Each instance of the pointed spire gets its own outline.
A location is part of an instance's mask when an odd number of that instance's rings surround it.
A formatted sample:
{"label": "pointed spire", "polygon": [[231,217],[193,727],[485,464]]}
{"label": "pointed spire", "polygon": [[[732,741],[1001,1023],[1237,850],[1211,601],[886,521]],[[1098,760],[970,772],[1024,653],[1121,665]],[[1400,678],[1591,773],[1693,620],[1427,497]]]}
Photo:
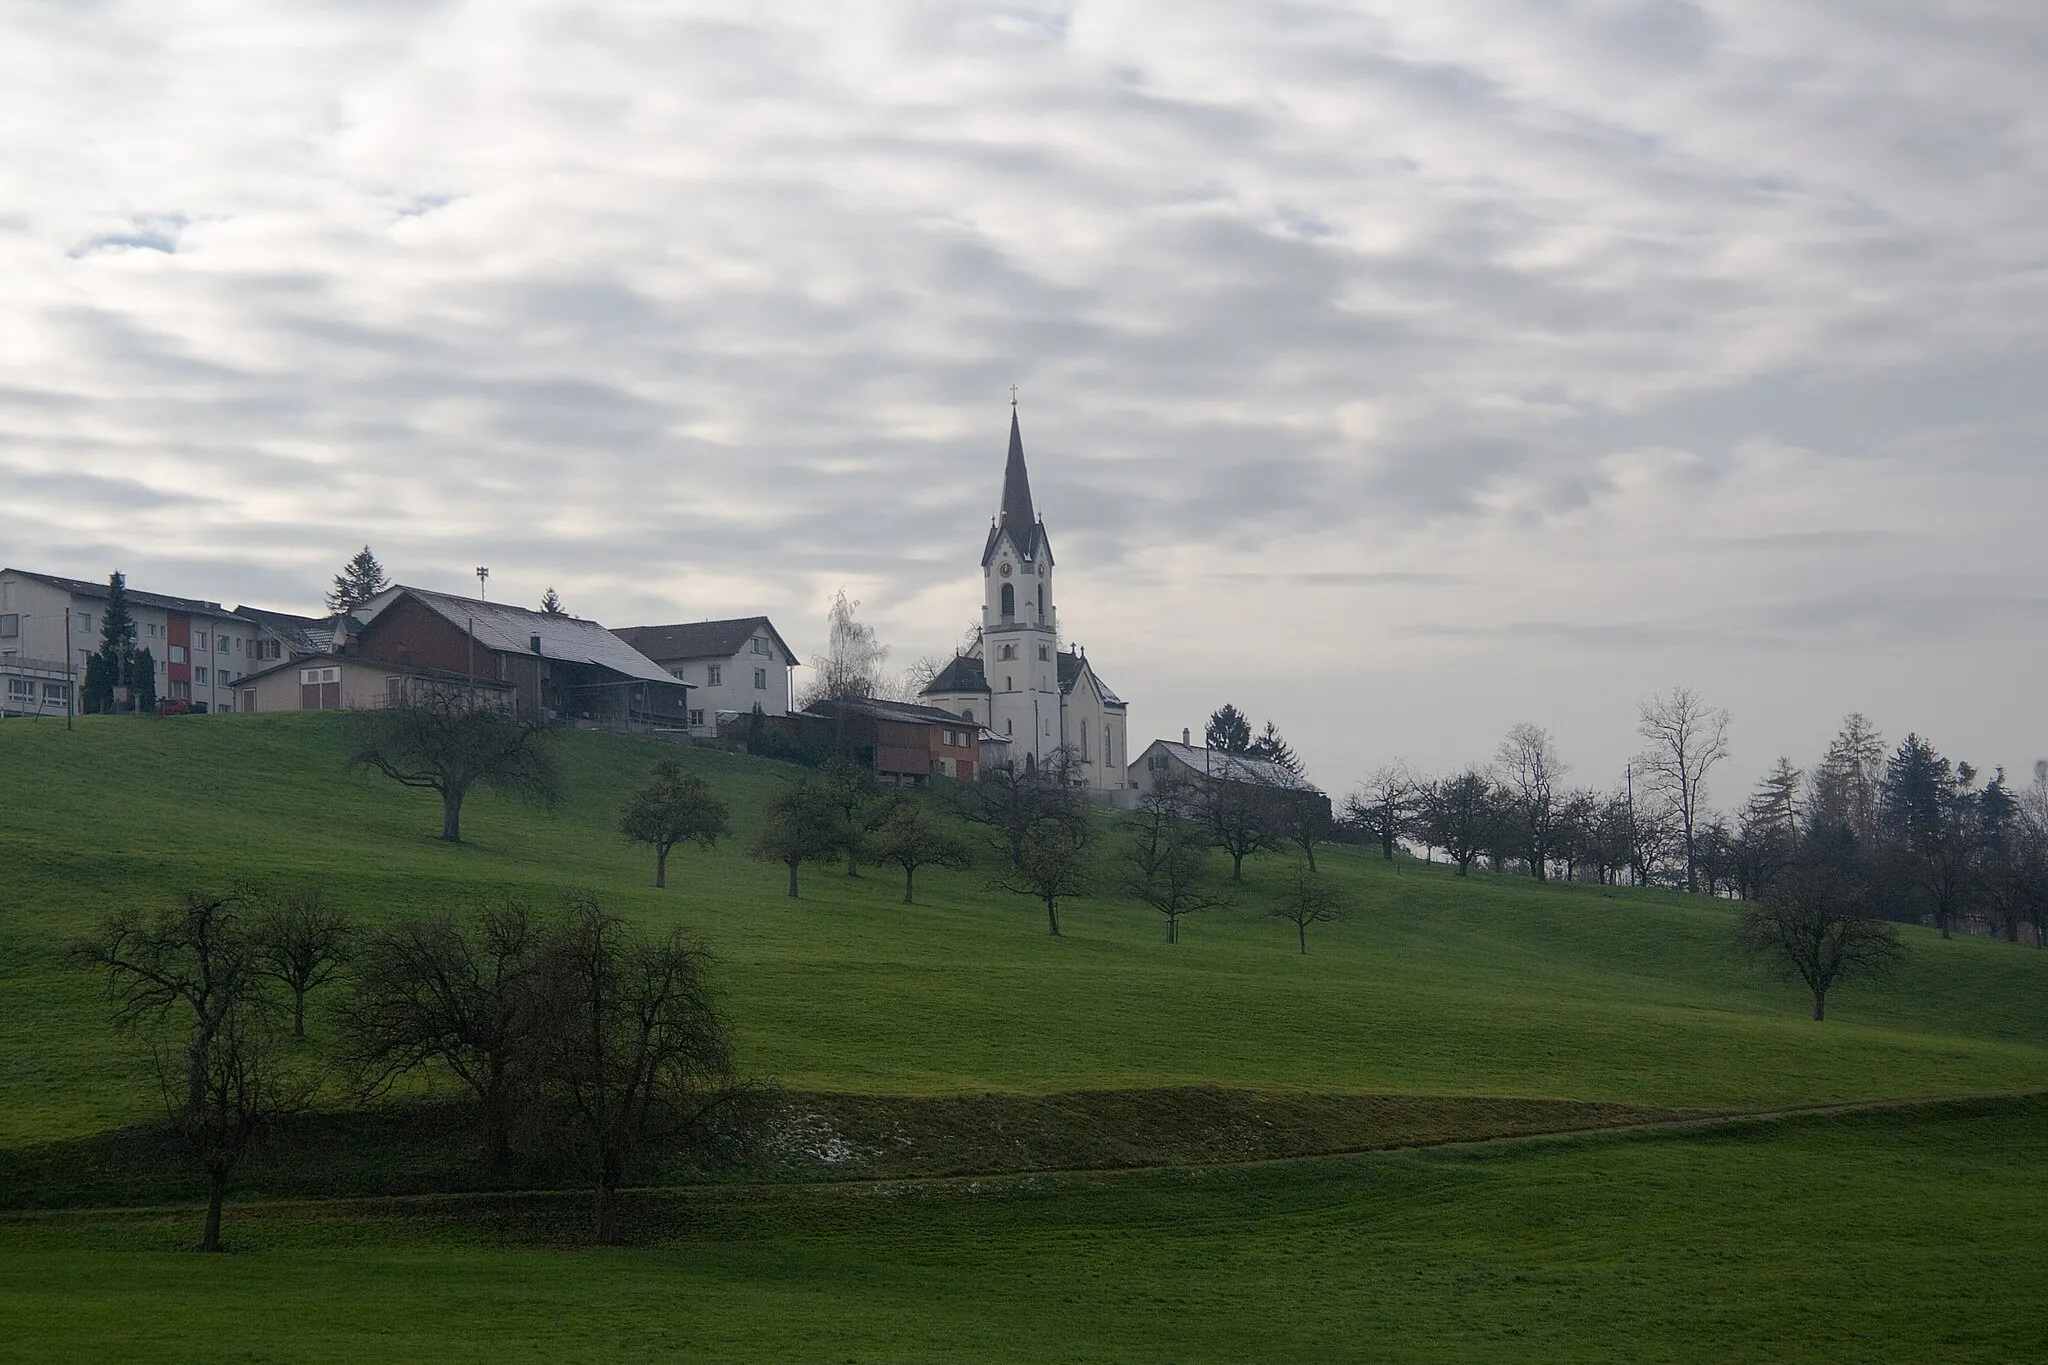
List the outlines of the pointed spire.
{"label": "pointed spire", "polygon": [[1000,512],[1000,522],[1011,526],[1013,535],[1021,551],[1029,556],[1035,548],[1033,532],[1035,520],[1017,415],[1014,405]]}

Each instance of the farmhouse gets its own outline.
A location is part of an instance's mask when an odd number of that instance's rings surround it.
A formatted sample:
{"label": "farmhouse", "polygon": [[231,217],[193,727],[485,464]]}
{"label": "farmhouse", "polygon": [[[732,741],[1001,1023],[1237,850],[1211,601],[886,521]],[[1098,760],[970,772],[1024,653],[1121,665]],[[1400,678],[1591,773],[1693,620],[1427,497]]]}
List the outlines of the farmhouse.
{"label": "farmhouse", "polygon": [[713,738],[721,724],[759,709],[766,716],[787,715],[791,705],[791,673],[798,659],[766,616],[619,628],[611,633],[693,688],[686,722],[691,735]]}
{"label": "farmhouse", "polygon": [[1219,784],[1234,784],[1287,793],[1312,794],[1328,801],[1314,785],[1283,764],[1264,759],[1191,744],[1186,730],[1180,743],[1160,739],[1151,743],[1131,766],[1128,782],[1139,797],[1158,791],[1162,785],[1178,784],[1200,790]]}
{"label": "farmhouse", "polygon": [[981,559],[985,590],[981,624],[975,644],[948,663],[920,693],[927,703],[1009,739],[1017,761],[1033,768],[1065,749],[1084,788],[1103,794],[1127,791],[1128,705],[1096,674],[1080,646],[1062,648],[1053,588],[1054,559],[1045,526],[1034,510],[1014,404],[1000,508],[989,529]]}

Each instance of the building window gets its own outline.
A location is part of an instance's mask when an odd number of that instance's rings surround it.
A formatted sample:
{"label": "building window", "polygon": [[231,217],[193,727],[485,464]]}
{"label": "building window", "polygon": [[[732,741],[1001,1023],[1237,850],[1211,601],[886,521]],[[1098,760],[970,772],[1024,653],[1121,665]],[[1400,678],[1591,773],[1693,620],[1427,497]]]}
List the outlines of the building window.
{"label": "building window", "polygon": [[1005,644],[1001,646],[1000,657],[1005,660],[1013,660],[1016,656],[1016,648],[1014,644]]}
{"label": "building window", "polygon": [[688,713],[688,725],[699,728],[705,724],[705,712],[701,709],[690,709]]}
{"label": "building window", "polygon": [[722,681],[722,666],[717,664],[708,665],[707,674],[707,685],[714,687],[720,686]]}
{"label": "building window", "polygon": [[1013,675],[1005,675],[1005,692],[1015,691]]}
{"label": "building window", "polygon": [[1038,659],[1041,661],[1049,661],[1049,647],[1042,644],[1038,648]]}
{"label": "building window", "polygon": [[178,680],[170,683],[168,691],[170,698],[177,700],[189,700],[191,695],[189,682]]}
{"label": "building window", "polygon": [[47,703],[63,705],[67,700],[67,685],[63,683],[47,682],[43,684],[43,699]]}
{"label": "building window", "polygon": [[1039,623],[1043,625],[1045,617],[1045,585],[1041,582],[1038,587],[1037,596],[1037,614]]}
{"label": "building window", "polygon": [[223,635],[215,634],[215,652],[223,654],[230,653],[230,637]]}
{"label": "building window", "polygon": [[1105,767],[1114,767],[1113,740],[1113,731],[1106,729],[1104,735],[1103,762]]}
{"label": "building window", "polygon": [[17,677],[9,677],[8,682],[9,699],[19,700],[25,702],[32,698],[34,685],[33,680]]}
{"label": "building window", "polygon": [[209,648],[208,632],[201,631],[193,633],[193,648],[195,652],[207,652]]}
{"label": "building window", "polygon": [[1086,763],[1089,750],[1088,725],[1086,720],[1082,719],[1079,723],[1080,742],[1078,747],[1082,756],[1082,761]]}
{"label": "building window", "polygon": [[753,685],[756,690],[766,690],[768,685],[767,678],[767,670],[763,668],[755,668]]}
{"label": "building window", "polygon": [[769,654],[769,643],[765,637],[755,637],[752,641],[752,652],[756,655],[765,656]]}
{"label": "building window", "polygon": [[171,644],[168,648],[168,661],[173,664],[183,664],[187,661],[185,647]]}
{"label": "building window", "polygon": [[209,679],[207,667],[203,666],[194,667],[194,674],[193,681],[197,684],[204,685],[208,683]]}
{"label": "building window", "polygon": [[76,627],[80,632],[88,634],[92,631],[92,618],[89,614],[79,613],[74,616]]}
{"label": "building window", "polygon": [[1013,735],[1013,725],[1011,720],[1006,719],[1004,724],[1005,736]]}
{"label": "building window", "polygon": [[963,712],[963,719],[970,724],[975,723],[975,715],[972,708],[966,708]]}
{"label": "building window", "polygon": [[20,618],[18,614],[10,613],[0,616],[0,638],[18,638],[20,633]]}
{"label": "building window", "polygon": [[1015,594],[1013,585],[1006,583],[1001,586],[1000,603],[1000,616],[1006,620],[1013,619],[1015,614]]}

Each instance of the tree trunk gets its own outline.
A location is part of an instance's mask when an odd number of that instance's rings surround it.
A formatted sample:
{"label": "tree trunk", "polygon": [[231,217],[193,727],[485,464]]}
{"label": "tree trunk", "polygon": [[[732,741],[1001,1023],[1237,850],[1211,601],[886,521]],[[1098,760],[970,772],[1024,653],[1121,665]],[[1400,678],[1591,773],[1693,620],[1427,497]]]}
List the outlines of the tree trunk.
{"label": "tree trunk", "polygon": [[657,865],[654,883],[656,889],[665,889],[665,866],[668,852],[666,848],[657,847]]}
{"label": "tree trunk", "polygon": [[798,878],[799,859],[792,857],[788,862],[788,880],[787,895],[791,898],[799,898]]}
{"label": "tree trunk", "polygon": [[1303,845],[1306,855],[1308,868],[1312,872],[1317,871],[1313,843]]}
{"label": "tree trunk", "polygon": [[905,883],[903,897],[903,904],[914,904],[913,891],[914,868],[905,866]]}
{"label": "tree trunk", "polygon": [[1827,990],[1823,987],[1818,987],[1813,989],[1813,1006],[1812,1019],[1817,1022],[1824,1021]]}
{"label": "tree trunk", "polygon": [[849,821],[849,831],[846,852],[846,875],[851,878],[858,876],[858,852],[854,842],[851,821]]}
{"label": "tree trunk", "polygon": [[220,1238],[220,1233],[224,1200],[227,1183],[227,1170],[223,1167],[210,1167],[208,1173],[209,1201],[204,1224],[201,1251],[206,1252],[218,1252],[223,1250]]}
{"label": "tree trunk", "polygon": [[1233,851],[1231,856],[1233,861],[1232,882],[1242,883],[1241,871],[1244,854]]}
{"label": "tree trunk", "polygon": [[617,1191],[622,1175],[617,1157],[609,1152],[601,1160],[596,1193],[596,1239],[600,1245],[614,1246],[622,1243],[617,1195]]}
{"label": "tree trunk", "polygon": [[1394,861],[1395,853],[1395,840],[1391,837],[1382,837],[1383,860],[1390,862]]}
{"label": "tree trunk", "polygon": [[1056,903],[1056,899],[1048,895],[1045,900],[1048,916],[1049,927],[1051,936],[1061,936]]}
{"label": "tree trunk", "polygon": [[1306,933],[1305,929],[1306,921],[1297,921],[1299,945],[1299,950],[1301,954],[1305,955],[1306,951]]}
{"label": "tree trunk", "polygon": [[293,985],[293,1036],[300,1039],[304,1038],[305,989],[301,986]]}
{"label": "tree trunk", "polygon": [[1167,943],[1172,944],[1177,944],[1177,923],[1178,917],[1174,915],[1167,915]]}
{"label": "tree trunk", "polygon": [[452,843],[461,843],[460,818],[463,795],[458,789],[450,788],[442,792],[443,808],[443,840]]}

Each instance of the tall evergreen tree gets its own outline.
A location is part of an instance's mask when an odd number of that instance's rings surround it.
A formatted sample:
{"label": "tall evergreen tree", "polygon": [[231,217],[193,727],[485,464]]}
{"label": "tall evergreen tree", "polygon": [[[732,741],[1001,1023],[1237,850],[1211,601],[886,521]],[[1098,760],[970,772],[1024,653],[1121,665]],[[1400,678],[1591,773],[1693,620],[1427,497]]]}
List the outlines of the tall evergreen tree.
{"label": "tall evergreen tree", "polygon": [[1845,827],[1866,843],[1874,843],[1877,835],[1877,796],[1886,756],[1883,738],[1871,722],[1859,712],[1846,716],[1841,730],[1809,776],[1806,784],[1805,815],[1809,828]]}
{"label": "tall evergreen tree", "polygon": [[384,570],[366,543],[360,551],[349,559],[333,580],[332,588],[325,598],[329,611],[339,613],[350,612],[388,586]]}
{"label": "tall evergreen tree", "polygon": [[[124,574],[118,571],[109,575],[107,601],[103,612],[100,648],[88,663],[84,691],[85,710],[110,713],[115,708],[115,688],[128,684],[137,635],[136,625],[128,602]],[[153,661],[149,679],[153,688]]]}
{"label": "tall evergreen tree", "polygon": [[1205,743],[1210,748],[1229,753],[1248,753],[1254,740],[1248,718],[1232,704],[1227,703],[1211,714],[1205,732]]}
{"label": "tall evergreen tree", "polygon": [[554,586],[549,585],[546,589],[540,603],[540,611],[544,614],[556,616],[568,615]]}

